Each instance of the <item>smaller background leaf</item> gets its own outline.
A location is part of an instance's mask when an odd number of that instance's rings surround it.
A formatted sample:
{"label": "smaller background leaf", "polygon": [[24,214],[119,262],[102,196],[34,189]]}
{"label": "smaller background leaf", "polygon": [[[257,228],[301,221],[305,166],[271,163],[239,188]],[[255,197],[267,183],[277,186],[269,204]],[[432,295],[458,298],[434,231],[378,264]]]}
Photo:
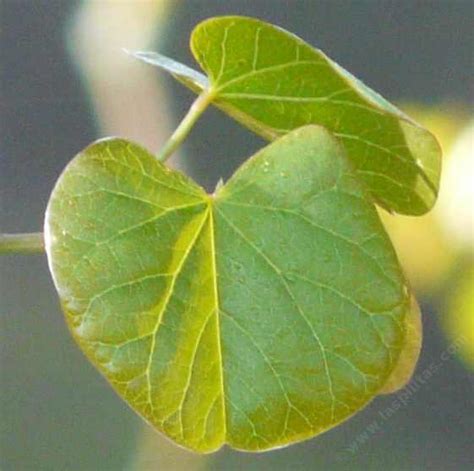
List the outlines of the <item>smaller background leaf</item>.
{"label": "smaller background leaf", "polygon": [[273,139],[294,129],[309,124],[323,125],[343,142],[350,159],[377,202],[386,209],[404,214],[418,215],[426,212],[433,206],[437,196],[440,172],[440,148],[435,138],[429,132],[412,121],[399,110],[319,51],[295,36],[277,27],[253,18],[231,16],[213,18],[200,23],[192,33],[191,48],[198,62],[208,74],[216,95],[215,104],[245,126],[268,139]]}

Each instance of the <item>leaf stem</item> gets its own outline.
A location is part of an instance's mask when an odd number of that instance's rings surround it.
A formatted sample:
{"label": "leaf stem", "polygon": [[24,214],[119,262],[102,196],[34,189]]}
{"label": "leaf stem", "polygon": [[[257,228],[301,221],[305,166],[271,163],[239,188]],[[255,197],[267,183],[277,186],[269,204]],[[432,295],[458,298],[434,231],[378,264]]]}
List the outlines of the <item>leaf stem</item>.
{"label": "leaf stem", "polygon": [[202,92],[193,103],[189,110],[174,132],[157,155],[157,159],[162,162],[165,162],[174,152],[185,139],[198,119],[206,109],[212,101],[215,95],[214,89],[209,88]]}
{"label": "leaf stem", "polygon": [[22,233],[18,234],[0,234],[0,255],[13,254],[13,253],[22,254],[28,254],[43,253],[45,249],[44,246],[44,240],[43,233]]}

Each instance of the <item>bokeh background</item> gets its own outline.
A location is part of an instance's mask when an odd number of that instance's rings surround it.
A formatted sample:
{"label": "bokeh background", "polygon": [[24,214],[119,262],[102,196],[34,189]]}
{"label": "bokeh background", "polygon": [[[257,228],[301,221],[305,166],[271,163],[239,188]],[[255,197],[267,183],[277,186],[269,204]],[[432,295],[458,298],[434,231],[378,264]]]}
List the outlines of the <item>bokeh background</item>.
{"label": "bokeh background", "polygon": [[[157,50],[193,66],[187,43],[192,27],[203,18],[223,14],[246,14],[277,23],[319,47],[357,76],[417,118],[437,135],[445,151],[442,190],[436,210],[422,218],[383,216],[423,310],[424,346],[411,387],[393,396],[379,397],[351,420],[313,440],[267,454],[244,454],[225,449],[203,458],[176,447],[146,426],[118,397],[81,354],[67,332],[47,268],[45,256],[7,256],[0,258],[0,470],[5,471],[80,471],[229,470],[472,471],[474,467],[474,143],[473,139],[474,5],[473,0],[156,0],[152,1],[1,0],[0,5],[0,232],[31,232],[41,230],[45,206],[56,178],[70,159],[89,142],[106,135],[123,135],[156,150],[191,104],[192,94],[153,68],[127,57],[120,48]],[[222,177],[226,179],[241,162],[264,143],[219,112],[211,109],[204,116],[171,164],[184,170],[209,189]]]}

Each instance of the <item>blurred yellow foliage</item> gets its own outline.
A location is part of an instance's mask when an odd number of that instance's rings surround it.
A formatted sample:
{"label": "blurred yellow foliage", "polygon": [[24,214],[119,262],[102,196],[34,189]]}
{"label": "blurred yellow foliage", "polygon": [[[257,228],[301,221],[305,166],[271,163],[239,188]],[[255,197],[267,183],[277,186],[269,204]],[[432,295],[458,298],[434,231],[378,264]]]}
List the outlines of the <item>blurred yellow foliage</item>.
{"label": "blurred yellow foliage", "polygon": [[422,217],[392,216],[380,210],[381,217],[394,244],[403,267],[414,289],[420,295],[435,299],[442,295],[446,298],[441,303],[441,325],[450,343],[463,339],[457,352],[467,365],[474,369],[474,199],[473,195],[474,161],[474,120],[461,107],[445,106],[430,108],[408,105],[403,108],[436,135],[444,151],[440,193],[438,202],[433,211]]}
{"label": "blurred yellow foliage", "polygon": [[[450,193],[453,189],[448,186],[442,173],[439,200],[434,210],[423,217],[393,216],[382,210],[380,212],[382,220],[392,239],[402,265],[410,282],[417,293],[423,295],[431,295],[438,291],[453,269],[459,251],[459,247],[444,226],[444,218],[440,211],[443,199],[448,198]],[[408,113],[433,132],[437,137],[443,149],[444,167],[451,157],[451,150],[458,137],[468,121],[468,114],[461,108],[453,105],[433,108],[424,108],[413,105],[403,106]]]}
{"label": "blurred yellow foliage", "polygon": [[443,326],[450,340],[453,342],[461,340],[458,354],[470,368],[474,369],[474,265],[471,263],[467,269],[462,271],[456,279],[456,285],[453,290],[447,301],[445,310],[442,314]]}

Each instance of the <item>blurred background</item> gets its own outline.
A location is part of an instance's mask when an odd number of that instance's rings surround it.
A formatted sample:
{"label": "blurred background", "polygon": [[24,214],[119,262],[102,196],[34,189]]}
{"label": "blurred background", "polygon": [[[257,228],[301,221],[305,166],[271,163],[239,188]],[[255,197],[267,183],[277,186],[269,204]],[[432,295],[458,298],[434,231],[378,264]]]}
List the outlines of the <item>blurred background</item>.
{"label": "blurred background", "polygon": [[[286,28],[318,47],[387,98],[395,102],[436,134],[444,149],[444,169],[440,198],[435,210],[423,218],[382,216],[423,309],[424,347],[410,388],[393,396],[380,396],[351,420],[313,440],[266,454],[246,454],[224,449],[214,455],[201,457],[176,447],[146,426],[118,397],[78,350],[67,332],[47,268],[45,256],[7,256],[0,258],[0,470],[5,471],[67,471],[240,470],[463,471],[474,470],[474,123],[473,118],[474,6],[473,0],[158,0],[150,1],[0,0],[0,232],[31,232],[41,230],[46,203],[57,177],[70,159],[89,142],[106,135],[119,135],[133,139],[153,150],[158,149],[190,105],[192,94],[157,70],[125,55],[120,48],[156,50],[194,67],[187,43],[193,26],[205,17],[226,14],[257,16]],[[265,143],[216,110],[207,111],[171,164],[184,170],[207,188],[213,188],[219,177],[227,178],[237,165]]]}

